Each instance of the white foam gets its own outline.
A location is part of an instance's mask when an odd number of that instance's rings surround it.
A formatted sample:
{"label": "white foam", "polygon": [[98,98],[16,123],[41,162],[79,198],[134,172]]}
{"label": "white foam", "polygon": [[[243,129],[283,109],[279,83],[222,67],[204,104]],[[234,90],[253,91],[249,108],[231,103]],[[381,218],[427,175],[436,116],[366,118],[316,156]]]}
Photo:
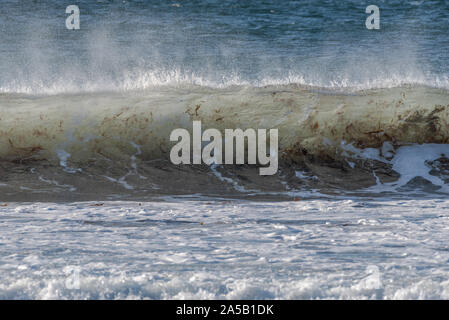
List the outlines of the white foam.
{"label": "white foam", "polygon": [[73,173],[80,172],[83,170],[79,168],[75,169],[68,166],[67,162],[68,160],[71,156],[71,154],[67,152],[63,149],[59,149],[55,151],[57,155],[60,160],[60,165],[64,168],[63,170],[69,173]]}
{"label": "white foam", "polygon": [[229,177],[224,177],[217,169],[219,165],[218,165],[214,163],[209,166],[209,167],[211,171],[220,181],[225,182],[231,184],[234,189],[240,192],[255,192],[255,190],[249,190],[244,187],[240,185],[239,185],[237,181]]}
{"label": "white foam", "polygon": [[[376,185],[365,190],[372,192],[377,192],[396,191],[397,189],[406,185],[412,180],[417,177],[420,177],[430,182],[435,186],[440,187],[439,192],[449,193],[449,187],[443,180],[436,176],[430,174],[431,169],[429,165],[426,164],[426,161],[434,161],[442,156],[449,157],[449,145],[443,144],[414,144],[412,145],[399,147],[395,152],[394,156],[391,160],[381,157],[374,153],[368,152],[357,154],[362,155],[368,159],[375,159],[392,165],[392,169],[397,172],[400,176],[398,180],[390,183],[381,183],[377,176],[373,173],[376,178],[377,183]],[[388,151],[389,157],[393,152]]]}
{"label": "white foam", "polygon": [[255,87],[296,85],[352,92],[362,90],[400,87],[410,85],[449,89],[449,76],[438,76],[434,75],[424,76],[420,74],[411,73],[406,75],[398,74],[392,74],[382,75],[373,79],[354,79],[343,76],[327,79],[316,79],[299,72],[295,73],[289,72],[282,78],[266,77],[251,80],[237,73],[225,74],[217,80],[214,75],[200,74],[193,71],[186,71],[176,68],[165,70],[124,70],[122,75],[112,79],[101,77],[97,79],[84,79],[75,81],[70,78],[59,77],[55,79],[50,83],[43,81],[39,78],[13,81],[7,84],[0,85],[0,93],[15,93],[37,95],[49,95],[79,93],[108,92],[116,92],[144,90],[167,86],[185,87],[194,86],[200,86],[214,88],[227,88],[235,86],[250,86]]}
{"label": "white foam", "polygon": [[101,207],[89,202],[66,204],[44,203],[10,203],[5,207],[0,207],[0,215],[9,223],[0,223],[3,255],[0,267],[0,298],[5,299],[418,299],[449,299],[449,282],[446,278],[448,233],[447,229],[449,201],[445,199],[396,201],[384,199],[376,200],[304,200],[292,202],[212,201],[179,200],[171,202],[105,202]]}
{"label": "white foam", "polygon": [[437,177],[429,174],[431,168],[424,162],[436,160],[442,156],[449,157],[449,145],[435,144],[426,144],[420,145],[405,146],[398,149],[393,159],[392,158],[393,169],[401,175],[398,181],[391,185],[402,186],[406,184],[415,177],[421,177],[431,182],[435,185],[441,187],[440,191],[445,192],[449,192],[449,188],[444,182],[444,181]]}

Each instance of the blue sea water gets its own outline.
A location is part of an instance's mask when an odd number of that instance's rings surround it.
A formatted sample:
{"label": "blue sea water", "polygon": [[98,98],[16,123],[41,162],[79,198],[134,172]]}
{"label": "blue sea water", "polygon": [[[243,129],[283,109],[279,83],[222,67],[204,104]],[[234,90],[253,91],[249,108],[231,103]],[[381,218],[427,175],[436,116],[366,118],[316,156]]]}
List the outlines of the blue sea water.
{"label": "blue sea water", "polygon": [[[68,1],[39,1],[27,2],[6,0],[0,7],[0,32],[2,36],[0,46],[0,90],[10,92],[29,92],[81,90],[86,82],[100,89],[122,89],[127,78],[136,81],[127,86],[138,89],[161,83],[183,82],[215,85],[232,84],[261,84],[298,82],[319,86],[345,87],[350,86],[368,87],[407,83],[417,83],[433,86],[447,86],[449,71],[449,4],[445,1],[211,1],[77,1],[80,11],[80,30],[66,30],[65,25],[65,8],[72,3]],[[380,8],[380,30],[369,30],[365,27],[366,7],[373,4]],[[153,74],[158,76],[140,84],[134,79],[143,74]]]}

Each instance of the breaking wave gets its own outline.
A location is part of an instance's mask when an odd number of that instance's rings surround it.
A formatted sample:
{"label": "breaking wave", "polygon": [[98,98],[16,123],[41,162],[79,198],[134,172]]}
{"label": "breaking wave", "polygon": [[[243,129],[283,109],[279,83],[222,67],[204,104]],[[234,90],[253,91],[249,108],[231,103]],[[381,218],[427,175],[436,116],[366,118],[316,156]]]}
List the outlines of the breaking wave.
{"label": "breaking wave", "polygon": [[282,77],[271,76],[259,78],[249,78],[236,72],[228,72],[218,78],[216,76],[200,74],[191,71],[180,69],[170,69],[168,70],[155,70],[145,71],[139,70],[125,71],[119,76],[109,77],[101,73],[97,75],[77,73],[57,75],[53,75],[50,81],[39,76],[30,76],[24,79],[9,81],[0,85],[0,94],[23,94],[43,96],[48,95],[75,94],[105,92],[112,92],[125,93],[131,91],[157,90],[161,87],[206,87],[218,89],[225,89],[231,87],[252,87],[261,88],[269,86],[299,86],[325,89],[344,93],[364,90],[394,88],[411,85],[442,89],[449,89],[449,78],[443,75],[439,76],[431,74],[427,75],[413,69],[403,73],[394,73],[380,72],[357,78],[352,75],[321,78],[314,78],[309,75],[296,72],[291,72]]}
{"label": "breaking wave", "polygon": [[[256,87],[239,85],[218,88],[191,85],[161,86],[146,90],[114,92],[101,92],[49,95],[0,94],[0,152],[2,179],[0,187],[11,191],[2,194],[17,198],[21,192],[35,191],[39,194],[90,194],[94,197],[104,191],[108,196],[130,193],[173,194],[195,194],[206,193],[224,195],[223,188],[231,194],[255,195],[259,194],[290,195],[299,190],[318,190],[321,194],[348,191],[372,193],[414,189],[443,193],[448,192],[446,185],[449,180],[449,92],[445,89],[411,85],[391,88],[343,91],[297,84]],[[169,152],[174,143],[169,140],[170,132],[177,128],[192,129],[192,120],[202,120],[203,129],[248,128],[279,129],[280,170],[275,177],[259,177],[254,166],[174,166],[169,163]]]}

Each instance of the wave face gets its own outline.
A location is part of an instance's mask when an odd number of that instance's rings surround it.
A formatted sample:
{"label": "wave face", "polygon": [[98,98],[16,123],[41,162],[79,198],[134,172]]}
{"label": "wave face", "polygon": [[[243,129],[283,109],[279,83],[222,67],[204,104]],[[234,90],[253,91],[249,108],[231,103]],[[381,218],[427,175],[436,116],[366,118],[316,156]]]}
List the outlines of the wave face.
{"label": "wave face", "polygon": [[[272,195],[276,197],[290,196],[297,191],[314,190],[326,194],[346,192],[371,193],[396,192],[411,189],[445,194],[449,159],[449,92],[441,89],[409,86],[398,88],[369,90],[349,93],[332,92],[317,88],[290,85],[285,86],[213,88],[203,87],[169,87],[137,92],[35,96],[3,94],[0,98],[0,151],[3,197],[19,197],[22,192],[35,192],[37,197],[64,197],[131,196],[177,194],[198,194],[245,196]],[[259,177],[257,166],[215,165],[171,165],[169,158],[170,149],[175,143],[169,140],[170,132],[178,127],[191,131],[193,120],[200,120],[204,130],[208,128],[224,129],[275,128],[279,129],[279,146],[280,168],[278,174],[272,177]]]}

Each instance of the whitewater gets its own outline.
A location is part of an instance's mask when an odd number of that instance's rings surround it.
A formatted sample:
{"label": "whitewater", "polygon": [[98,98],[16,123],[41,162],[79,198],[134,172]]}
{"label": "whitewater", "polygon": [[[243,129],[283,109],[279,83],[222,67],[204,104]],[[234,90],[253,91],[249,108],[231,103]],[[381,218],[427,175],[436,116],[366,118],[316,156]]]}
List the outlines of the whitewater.
{"label": "whitewater", "polygon": [[448,264],[448,213],[449,203],[446,199],[434,200],[307,200],[284,202],[233,201],[216,199],[164,199],[153,202],[89,202],[60,204],[54,203],[11,203],[6,207],[0,207],[1,220],[2,263],[0,267],[0,298],[7,299],[444,299],[449,298]]}
{"label": "whitewater", "polygon": [[[65,4],[48,0],[25,5],[20,1],[5,1],[0,8],[0,299],[449,299],[448,241],[449,147],[449,7],[446,1],[392,1],[381,3],[381,30],[375,31],[365,29],[365,5],[355,1],[226,1],[79,1],[81,29],[65,29]],[[178,127],[192,132],[192,121],[201,121],[203,129],[279,129],[279,168],[274,176],[259,176],[259,165],[172,165],[170,133]]]}

